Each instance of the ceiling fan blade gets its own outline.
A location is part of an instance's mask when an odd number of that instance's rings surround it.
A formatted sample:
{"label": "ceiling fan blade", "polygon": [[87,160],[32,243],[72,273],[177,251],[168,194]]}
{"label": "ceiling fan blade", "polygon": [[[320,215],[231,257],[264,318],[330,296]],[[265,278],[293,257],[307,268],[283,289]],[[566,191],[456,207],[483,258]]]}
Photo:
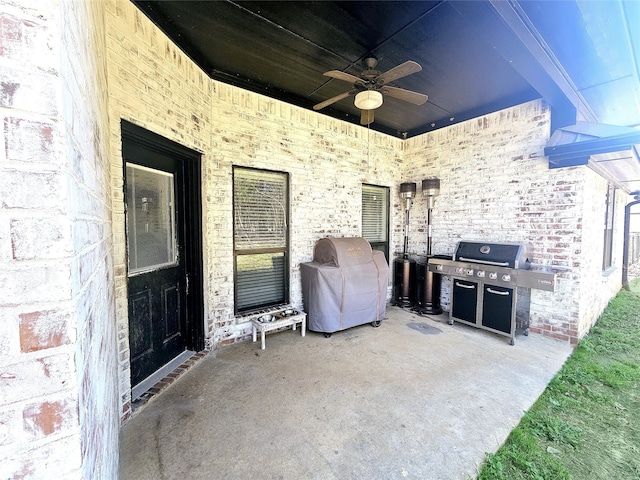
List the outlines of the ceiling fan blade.
{"label": "ceiling fan blade", "polygon": [[385,95],[417,105],[423,105],[429,97],[425,94],[390,86],[386,86],[379,91]]}
{"label": "ceiling fan blade", "polygon": [[323,75],[340,80],[354,84],[365,85],[362,79],[356,76],[341,71],[335,70],[330,71],[326,71]]}
{"label": "ceiling fan blade", "polygon": [[368,125],[374,122],[374,110],[361,110],[361,119],[360,124],[363,125]]}
{"label": "ceiling fan blade", "polygon": [[376,79],[376,84],[381,85],[386,84],[398,79],[420,71],[422,70],[422,67],[417,63],[413,61],[407,61],[379,75]]}
{"label": "ceiling fan blade", "polygon": [[325,107],[341,100],[351,95],[355,94],[358,90],[354,90],[346,92],[345,92],[336,96],[335,96],[313,106],[314,111],[315,110],[319,110]]}

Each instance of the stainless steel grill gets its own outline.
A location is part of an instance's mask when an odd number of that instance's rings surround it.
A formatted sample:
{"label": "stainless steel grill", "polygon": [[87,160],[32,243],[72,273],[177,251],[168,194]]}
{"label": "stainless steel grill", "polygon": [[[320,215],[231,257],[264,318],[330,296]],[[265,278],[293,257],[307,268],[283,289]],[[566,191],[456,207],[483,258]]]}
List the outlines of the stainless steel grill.
{"label": "stainless steel grill", "polygon": [[496,243],[460,241],[451,260],[434,258],[429,261],[428,267],[430,271],[451,277],[452,283],[449,325],[456,321],[510,337],[510,344],[515,344],[516,331],[521,330],[528,336],[529,320],[528,304],[526,306],[526,315],[520,317],[520,323],[517,322],[518,289],[536,289],[555,292],[557,273],[546,267],[539,267],[532,265],[531,258],[532,247],[523,243]]}

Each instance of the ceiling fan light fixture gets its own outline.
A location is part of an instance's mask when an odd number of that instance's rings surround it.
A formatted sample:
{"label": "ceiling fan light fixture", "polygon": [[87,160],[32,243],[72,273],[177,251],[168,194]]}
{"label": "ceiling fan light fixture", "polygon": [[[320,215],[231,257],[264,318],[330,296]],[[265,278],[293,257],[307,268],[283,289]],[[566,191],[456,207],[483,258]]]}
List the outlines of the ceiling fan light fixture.
{"label": "ceiling fan light fixture", "polygon": [[360,92],[355,96],[354,105],[358,108],[362,110],[373,110],[378,108],[382,105],[383,101],[383,96],[379,91],[373,90],[365,90]]}

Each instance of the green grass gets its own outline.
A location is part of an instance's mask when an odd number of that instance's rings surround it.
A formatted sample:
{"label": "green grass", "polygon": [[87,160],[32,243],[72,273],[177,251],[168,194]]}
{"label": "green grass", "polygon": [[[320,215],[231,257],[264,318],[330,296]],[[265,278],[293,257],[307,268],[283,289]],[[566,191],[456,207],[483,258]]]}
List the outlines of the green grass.
{"label": "green grass", "polygon": [[640,280],[631,283],[631,291],[622,291],[611,301],[590,332],[579,344],[571,356],[543,393],[495,454],[488,453],[478,475],[478,480],[559,479],[593,479],[640,480]]}

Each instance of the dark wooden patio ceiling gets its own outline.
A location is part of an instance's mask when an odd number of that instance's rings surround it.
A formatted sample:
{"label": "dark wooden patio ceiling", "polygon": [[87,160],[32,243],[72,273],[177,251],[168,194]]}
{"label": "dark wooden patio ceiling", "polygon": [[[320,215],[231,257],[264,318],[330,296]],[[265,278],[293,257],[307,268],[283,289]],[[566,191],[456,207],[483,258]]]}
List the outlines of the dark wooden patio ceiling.
{"label": "dark wooden patio ceiling", "polygon": [[[558,1],[521,1],[517,0],[396,2],[337,1],[132,1],[212,78],[307,108],[350,89],[349,83],[323,76],[324,71],[339,70],[356,75],[362,70],[362,60],[369,55],[379,59],[378,71],[385,71],[410,59],[422,65],[423,71],[397,80],[393,85],[427,94],[430,100],[419,106],[388,97],[377,111],[371,128],[400,137],[409,137],[543,96],[553,108],[556,127],[574,123],[576,118],[622,126],[640,125],[640,2],[615,0],[599,1],[566,0]],[[354,123],[360,123],[360,113],[349,96],[320,112]]]}

